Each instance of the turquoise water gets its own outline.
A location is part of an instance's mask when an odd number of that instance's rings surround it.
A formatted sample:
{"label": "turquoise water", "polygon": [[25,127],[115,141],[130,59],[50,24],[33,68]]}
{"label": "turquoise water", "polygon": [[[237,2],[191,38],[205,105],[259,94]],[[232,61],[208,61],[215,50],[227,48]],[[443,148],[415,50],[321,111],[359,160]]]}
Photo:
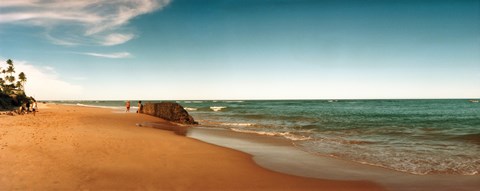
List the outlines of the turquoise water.
{"label": "turquoise water", "polygon": [[[261,134],[267,136],[280,136],[290,140],[300,149],[316,154],[336,157],[361,163],[378,166],[414,174],[446,174],[477,175],[480,170],[480,103],[473,103],[466,100],[283,100],[281,101],[176,101],[185,107],[203,127],[217,127],[226,128],[239,132]],[[122,109],[124,101],[78,101],[70,103],[101,106],[105,106]],[[132,101],[132,105],[136,105],[136,101]]]}

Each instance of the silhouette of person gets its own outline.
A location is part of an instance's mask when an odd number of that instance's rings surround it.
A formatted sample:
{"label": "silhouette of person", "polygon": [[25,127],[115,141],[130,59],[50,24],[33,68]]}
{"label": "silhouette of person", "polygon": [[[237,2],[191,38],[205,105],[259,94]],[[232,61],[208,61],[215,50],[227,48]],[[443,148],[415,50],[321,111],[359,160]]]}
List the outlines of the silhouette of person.
{"label": "silhouette of person", "polygon": [[126,101],[126,112],[130,112],[130,101]]}
{"label": "silhouette of person", "polygon": [[138,108],[137,113],[140,113],[142,111],[143,107],[142,102],[140,101],[138,101]]}

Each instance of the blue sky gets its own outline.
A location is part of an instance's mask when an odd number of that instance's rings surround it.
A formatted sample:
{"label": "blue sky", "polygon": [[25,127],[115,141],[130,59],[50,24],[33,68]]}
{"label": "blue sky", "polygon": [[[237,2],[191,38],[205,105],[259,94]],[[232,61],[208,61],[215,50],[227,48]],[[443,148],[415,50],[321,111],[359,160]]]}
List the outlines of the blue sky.
{"label": "blue sky", "polygon": [[42,99],[144,99],[337,99],[414,98],[479,98],[480,92],[480,1],[414,1],[376,0],[354,1],[288,0],[225,0],[221,1],[173,0],[106,1],[102,3],[86,1],[73,2],[37,1],[32,0],[18,1],[3,0],[0,6],[0,56],[1,60],[12,59],[27,75],[27,93]]}

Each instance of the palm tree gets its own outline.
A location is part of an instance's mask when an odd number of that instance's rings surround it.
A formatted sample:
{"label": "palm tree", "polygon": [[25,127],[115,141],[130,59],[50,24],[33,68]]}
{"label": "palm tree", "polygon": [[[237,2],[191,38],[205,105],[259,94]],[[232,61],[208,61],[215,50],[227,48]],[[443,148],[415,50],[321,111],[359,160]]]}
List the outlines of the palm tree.
{"label": "palm tree", "polygon": [[10,59],[9,59],[6,61],[9,66],[13,66],[13,61]]}
{"label": "palm tree", "polygon": [[[4,88],[3,88],[5,81],[4,82],[3,77],[0,77],[0,93],[2,93]],[[0,73],[4,74],[5,69],[4,71],[2,68],[2,67],[0,67]]]}
{"label": "palm tree", "polygon": [[[0,72],[3,76],[4,79],[6,79],[6,71],[7,70],[3,69],[0,68],[1,69]],[[3,86],[5,82],[6,81],[3,81],[2,86],[3,89]]]}
{"label": "palm tree", "polygon": [[[0,69],[0,74],[3,74],[2,78],[0,78],[0,92],[7,94],[16,93],[14,92],[21,93],[23,90],[23,95],[24,93],[24,87],[25,83],[27,80],[25,73],[21,72],[18,76],[18,81],[16,81],[15,72],[15,68],[12,60],[8,59],[6,62],[7,64],[7,68]],[[18,88],[20,91],[13,91]]]}
{"label": "palm tree", "polygon": [[21,89],[22,90],[24,90],[24,86],[26,81],[27,81],[26,75],[22,72],[19,74],[18,80],[19,78],[18,84],[17,82],[17,87]]}
{"label": "palm tree", "polygon": [[9,82],[11,83],[9,84],[13,84],[14,83],[16,79],[15,76],[9,76],[8,81]]}
{"label": "palm tree", "polygon": [[23,87],[21,82],[19,81],[16,82],[16,87],[21,89],[22,91],[23,89]]}
{"label": "palm tree", "polygon": [[10,59],[8,59],[7,62],[8,66],[6,72],[7,74],[8,72],[8,76],[13,76],[13,73],[15,73],[15,69],[13,63],[14,62]]}
{"label": "palm tree", "polygon": [[0,78],[0,93],[4,91],[5,80],[2,78]]}

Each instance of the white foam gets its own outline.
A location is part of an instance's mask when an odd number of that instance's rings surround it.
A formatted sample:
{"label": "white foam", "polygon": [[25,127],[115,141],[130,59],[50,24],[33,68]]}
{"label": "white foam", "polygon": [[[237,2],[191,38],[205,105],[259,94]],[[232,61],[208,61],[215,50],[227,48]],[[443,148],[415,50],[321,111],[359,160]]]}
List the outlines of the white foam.
{"label": "white foam", "polygon": [[[418,150],[405,151],[396,147],[390,147],[383,145],[379,145],[371,144],[365,141],[368,144],[363,144],[364,141],[350,141],[327,138],[317,138],[313,141],[308,141],[298,144],[307,151],[318,154],[332,156],[367,165],[376,166],[401,172],[418,175],[442,174],[455,175],[467,175],[471,176],[478,175],[479,170],[476,164],[480,164],[480,159],[473,157],[464,157],[467,156],[473,156],[477,153],[468,153],[465,149],[453,154],[451,150],[436,151]],[[449,147],[456,147],[452,145]]]}
{"label": "white foam", "polygon": [[[74,104],[77,106],[86,107],[101,108],[109,109],[122,110],[123,108],[124,107],[106,106],[101,106],[91,105],[76,103],[78,104]],[[135,109],[138,107],[131,107],[131,109]],[[66,105],[74,105],[72,104],[63,104]]]}
{"label": "white foam", "polygon": [[225,108],[226,108],[228,107],[220,106],[213,106],[209,108],[214,111],[216,111],[214,112],[220,111]]}
{"label": "white foam", "polygon": [[252,123],[221,123],[221,125],[228,126],[252,126],[256,124]]}
{"label": "white foam", "polygon": [[280,136],[290,140],[297,141],[309,140],[311,139],[310,137],[306,137],[304,136],[291,134],[290,132],[271,132],[259,131],[247,130],[243,129],[231,128],[232,131],[244,133],[248,133],[261,135],[272,136]]}
{"label": "white foam", "polygon": [[193,108],[185,107],[184,109],[188,111],[195,111],[199,109],[197,108]]}

